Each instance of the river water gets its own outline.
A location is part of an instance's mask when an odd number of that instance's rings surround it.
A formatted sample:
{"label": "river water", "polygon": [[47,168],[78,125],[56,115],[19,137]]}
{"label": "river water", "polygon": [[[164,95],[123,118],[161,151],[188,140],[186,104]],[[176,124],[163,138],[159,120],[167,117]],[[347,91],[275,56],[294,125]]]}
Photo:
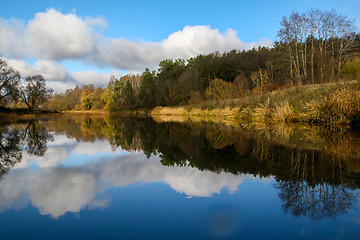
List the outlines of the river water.
{"label": "river water", "polygon": [[347,129],[329,129],[321,127],[299,126],[226,126],[213,123],[175,122],[157,122],[150,118],[134,118],[94,116],[63,116],[26,120],[0,124],[0,235],[1,239],[360,239],[359,189],[360,185],[360,134]]}

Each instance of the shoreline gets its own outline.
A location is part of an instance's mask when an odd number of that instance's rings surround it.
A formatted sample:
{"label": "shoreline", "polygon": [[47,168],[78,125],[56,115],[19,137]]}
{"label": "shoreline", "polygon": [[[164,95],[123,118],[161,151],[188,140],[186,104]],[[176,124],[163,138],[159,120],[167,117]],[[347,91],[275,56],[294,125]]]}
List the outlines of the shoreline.
{"label": "shoreline", "polygon": [[45,110],[33,109],[13,109],[0,107],[0,120],[32,118],[39,116],[62,115],[111,115],[134,116],[147,116],[151,117],[158,122],[183,122],[187,121],[200,122],[215,122],[233,126],[245,124],[245,125],[274,124],[293,123],[318,124],[328,126],[358,126],[360,122],[360,81],[351,81],[326,84],[304,85],[295,86],[270,92],[259,93],[253,92],[249,93],[241,98],[218,101],[208,101],[190,105],[178,106],[159,106],[149,110],[143,109],[110,111],[104,110],[85,110],[57,112]]}
{"label": "shoreline", "polygon": [[195,121],[231,122],[250,124],[260,124],[264,123],[269,124],[297,123],[314,124],[320,124],[328,126],[358,126],[360,122],[360,81],[351,81],[349,82],[343,82],[326,84],[306,85],[295,86],[288,88],[265,93],[251,93],[243,98],[209,102],[194,105],[167,107],[155,107],[149,114],[154,118],[166,121],[170,121],[183,118]]}

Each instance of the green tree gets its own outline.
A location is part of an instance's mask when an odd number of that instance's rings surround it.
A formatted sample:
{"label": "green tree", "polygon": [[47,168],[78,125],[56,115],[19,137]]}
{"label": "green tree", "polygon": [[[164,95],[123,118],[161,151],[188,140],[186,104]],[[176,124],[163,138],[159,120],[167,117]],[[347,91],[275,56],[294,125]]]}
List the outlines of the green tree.
{"label": "green tree", "polygon": [[171,93],[177,92],[173,91],[177,83],[178,79],[181,75],[185,69],[185,61],[181,59],[173,60],[167,59],[160,62],[159,67],[159,71],[157,77],[157,105],[172,105],[175,103],[174,100],[177,96]]}
{"label": "green tree", "polygon": [[139,101],[141,106],[145,108],[152,108],[156,106],[156,83],[155,72],[151,72],[147,67],[144,72],[142,77],[143,77],[140,88],[139,93]]}
{"label": "green tree", "polygon": [[127,81],[124,88],[123,92],[124,104],[125,106],[132,107],[135,103],[135,96],[133,88],[130,82],[131,81]]}

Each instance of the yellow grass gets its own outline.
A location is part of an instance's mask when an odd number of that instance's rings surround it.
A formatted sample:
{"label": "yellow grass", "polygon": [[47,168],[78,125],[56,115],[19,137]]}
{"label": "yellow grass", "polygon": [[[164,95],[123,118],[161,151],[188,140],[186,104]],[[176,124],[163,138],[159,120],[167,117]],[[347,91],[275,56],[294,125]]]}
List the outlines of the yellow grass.
{"label": "yellow grass", "polygon": [[70,111],[64,111],[61,113],[66,114],[109,114],[109,111],[105,110],[72,110]]}
{"label": "yellow grass", "polygon": [[340,124],[345,125],[359,122],[360,118],[360,83],[356,81],[338,83],[307,85],[296,86],[267,93],[259,94],[251,94],[242,98],[219,101],[207,101],[197,105],[173,107],[157,107],[150,112],[150,116],[160,115],[183,116],[182,118],[156,117],[157,120],[162,119],[168,121],[177,119],[181,121],[189,120],[194,121],[235,122],[241,122],[257,124],[269,122],[272,123],[297,122],[322,123],[330,125],[336,125]]}
{"label": "yellow grass", "polygon": [[239,124],[236,120],[237,113],[238,115],[239,108],[232,108],[228,107],[224,108],[207,109],[195,108],[187,109],[183,107],[155,107],[150,114],[153,119],[158,122],[183,122],[187,121],[198,122],[213,122],[220,123],[224,124],[228,126],[234,126]]}
{"label": "yellow grass", "polygon": [[156,107],[151,111],[151,115],[183,115],[187,113],[187,110],[185,108],[181,107]]}

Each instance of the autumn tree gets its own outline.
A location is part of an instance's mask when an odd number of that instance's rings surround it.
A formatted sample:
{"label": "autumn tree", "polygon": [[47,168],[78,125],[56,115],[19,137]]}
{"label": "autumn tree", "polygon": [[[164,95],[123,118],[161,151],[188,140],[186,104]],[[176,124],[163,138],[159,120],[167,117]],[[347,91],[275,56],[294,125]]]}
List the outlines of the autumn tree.
{"label": "autumn tree", "polygon": [[206,97],[209,99],[223,100],[227,98],[230,98],[232,94],[231,84],[224,81],[224,80],[217,78],[211,81],[209,86],[206,90]]}
{"label": "autumn tree", "polygon": [[74,89],[70,89],[66,90],[63,100],[65,105],[66,105],[66,109],[64,110],[71,110],[75,109],[80,108],[81,104],[81,97],[82,91],[80,87],[78,86],[77,85]]}
{"label": "autumn tree", "polygon": [[104,104],[103,110],[109,110],[111,109],[114,102],[114,93],[113,89],[115,81],[115,78],[113,77],[111,77],[110,81],[107,87],[104,91],[101,96],[101,100]]}
{"label": "autumn tree", "polygon": [[240,97],[246,92],[250,90],[251,89],[250,86],[249,79],[243,74],[239,74],[239,75],[235,77],[234,81],[232,83],[233,95],[235,98]]}
{"label": "autumn tree", "polygon": [[258,71],[252,73],[250,77],[252,81],[255,86],[255,90],[261,92],[263,92],[265,88],[265,85],[268,83],[269,79],[269,75],[266,69],[262,69],[259,67]]}
{"label": "autumn tree", "polygon": [[351,60],[348,60],[344,66],[344,76],[349,79],[353,80],[356,79],[360,79],[360,57],[356,57]]}
{"label": "autumn tree", "polygon": [[46,105],[46,109],[48,109],[53,111],[62,112],[60,111],[70,110],[67,108],[66,99],[62,93],[57,93],[47,101],[45,105]]}

